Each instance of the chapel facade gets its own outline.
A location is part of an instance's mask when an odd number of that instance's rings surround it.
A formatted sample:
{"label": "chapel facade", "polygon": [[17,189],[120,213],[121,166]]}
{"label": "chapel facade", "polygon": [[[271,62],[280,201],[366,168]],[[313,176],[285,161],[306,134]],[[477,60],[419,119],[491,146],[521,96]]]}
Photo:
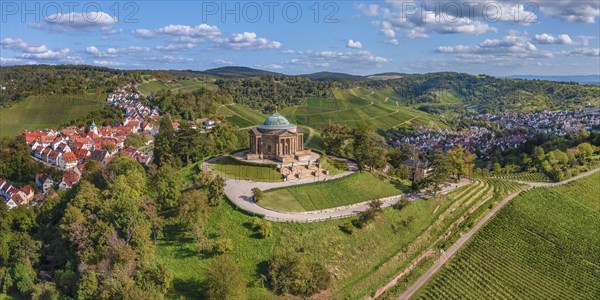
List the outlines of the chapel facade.
{"label": "chapel facade", "polygon": [[311,150],[304,148],[304,142],[303,129],[297,125],[290,124],[288,120],[277,112],[269,117],[261,124],[249,130],[250,140],[250,146],[246,156],[246,160],[253,160],[266,159],[279,161],[284,163],[298,161],[306,161],[310,159]]}

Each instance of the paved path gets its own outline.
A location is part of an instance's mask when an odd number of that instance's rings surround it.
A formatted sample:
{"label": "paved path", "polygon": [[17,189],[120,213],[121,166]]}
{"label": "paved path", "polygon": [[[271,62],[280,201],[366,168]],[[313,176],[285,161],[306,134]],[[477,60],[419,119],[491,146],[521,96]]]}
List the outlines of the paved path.
{"label": "paved path", "polygon": [[566,184],[571,182],[588,176],[600,171],[600,167],[561,182],[553,183],[544,183],[518,182],[528,186],[526,188],[511,194],[495,206],[471,229],[457,240],[457,242],[445,251],[441,256],[415,283],[402,293],[398,298],[400,300],[410,299],[413,295],[429,281],[431,277],[441,269],[448,260],[452,258],[465,243],[488,221],[504,206],[511,200],[523,192],[536,188],[545,187],[554,187]]}
{"label": "paved path", "polygon": [[[239,208],[245,211],[256,214],[264,215],[266,219],[273,221],[284,222],[316,222],[352,216],[359,214],[365,211],[369,208],[369,201],[346,206],[339,207],[315,211],[297,212],[281,212],[267,209],[258,205],[253,201],[251,189],[257,187],[264,191],[275,188],[291,186],[335,179],[344,177],[353,174],[359,169],[355,163],[345,159],[329,157],[341,161],[347,164],[350,171],[348,171],[335,175],[318,178],[313,178],[284,182],[257,182],[246,180],[226,179],[225,193],[232,202]],[[464,178],[459,184],[453,184],[442,189],[439,194],[443,194],[448,193],[460,187],[472,182]],[[396,203],[404,194],[379,199],[383,202],[382,208],[389,207]],[[222,157],[215,157],[204,162],[201,167],[203,171],[209,171],[209,164],[214,162]],[[409,200],[414,200],[418,198],[412,198]]]}

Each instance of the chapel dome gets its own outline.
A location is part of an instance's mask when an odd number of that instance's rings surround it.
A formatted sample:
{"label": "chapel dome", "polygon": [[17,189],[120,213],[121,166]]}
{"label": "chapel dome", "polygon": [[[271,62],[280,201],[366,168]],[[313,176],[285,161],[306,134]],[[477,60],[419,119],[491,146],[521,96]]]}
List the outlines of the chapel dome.
{"label": "chapel dome", "polygon": [[296,126],[291,124],[290,123],[287,119],[277,112],[272,115],[265,119],[265,120],[262,124],[257,126],[259,128],[257,129],[272,130],[276,130],[291,129],[296,128]]}

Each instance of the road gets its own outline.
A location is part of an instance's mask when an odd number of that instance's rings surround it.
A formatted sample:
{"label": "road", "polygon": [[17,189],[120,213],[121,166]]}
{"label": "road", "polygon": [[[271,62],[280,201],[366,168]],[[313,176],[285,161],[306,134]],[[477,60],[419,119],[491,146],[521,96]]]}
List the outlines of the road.
{"label": "road", "polygon": [[[251,189],[257,187],[264,191],[271,189],[336,179],[344,177],[355,173],[358,169],[355,163],[344,159],[334,158],[345,162],[348,166],[348,171],[336,175],[317,178],[311,178],[292,181],[294,182],[256,182],[248,180],[225,179],[225,193],[232,202],[239,208],[245,211],[255,214],[264,215],[266,219],[273,221],[284,222],[316,222],[353,216],[365,212],[369,207],[369,201],[346,206],[339,207],[315,211],[299,212],[281,212],[268,209],[260,206],[253,201]],[[471,181],[466,179],[457,184],[453,184],[442,189],[438,194],[446,194],[458,188],[471,183]],[[402,194],[394,196],[379,199],[383,202],[382,208],[389,207],[396,203],[400,198],[406,196]],[[222,157],[217,157],[206,161],[202,164],[201,168],[204,172],[209,170],[209,164],[214,162]]]}
{"label": "road", "polygon": [[554,187],[566,184],[571,182],[588,176],[600,171],[600,167],[561,182],[553,183],[542,183],[518,182],[528,186],[526,188],[511,194],[495,206],[471,229],[457,240],[457,242],[445,251],[439,259],[411,286],[401,294],[398,298],[400,300],[410,299],[413,295],[429,281],[431,277],[439,271],[449,259],[451,259],[480,228],[486,223],[511,200],[523,192],[525,192],[534,188],[549,187]]}

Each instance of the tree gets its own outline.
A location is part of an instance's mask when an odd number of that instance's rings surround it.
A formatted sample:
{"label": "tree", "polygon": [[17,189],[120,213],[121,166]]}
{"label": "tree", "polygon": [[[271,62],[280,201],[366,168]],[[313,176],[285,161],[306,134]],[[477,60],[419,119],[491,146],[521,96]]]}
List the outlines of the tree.
{"label": "tree", "polygon": [[264,197],[264,193],[260,188],[256,187],[255,187],[251,189],[254,199],[254,201],[257,202],[261,201]]}
{"label": "tree", "polygon": [[78,284],[77,295],[76,293],[76,298],[81,300],[86,299],[93,299],[95,294],[98,290],[99,286],[98,280],[96,272],[92,271],[89,271],[82,274]]}
{"label": "tree", "polygon": [[10,270],[10,268],[2,266],[1,268],[0,266],[0,294],[2,293],[6,293],[13,285],[13,279]]}
{"label": "tree", "polygon": [[235,262],[228,256],[221,256],[216,258],[208,269],[208,273],[206,275],[206,281],[204,282],[206,299],[212,300],[231,299],[247,299],[247,292],[244,279],[241,275]]}
{"label": "tree", "polygon": [[594,152],[593,146],[589,143],[582,143],[577,146],[577,150],[579,151],[579,160],[583,163],[587,163]]}
{"label": "tree", "polygon": [[274,291],[279,294],[290,294],[298,296],[309,297],[320,291],[327,289],[331,283],[331,274],[319,262],[309,262],[303,257],[296,253],[289,253],[285,254],[277,254],[269,260],[267,278],[268,282]]}
{"label": "tree", "polygon": [[372,170],[375,168],[383,168],[387,162],[385,144],[385,140],[366,125],[361,123],[354,131],[354,141],[353,145],[355,158],[363,165],[367,166]]}
{"label": "tree", "polygon": [[225,181],[224,178],[219,175],[216,175],[209,184],[208,187],[208,202],[210,206],[217,206],[219,205],[224,194]]}
{"label": "tree", "polygon": [[468,175],[472,173],[473,166],[473,162],[475,158],[475,155],[471,154],[468,150],[464,150],[462,146],[458,145],[449,150],[447,154],[451,172],[460,180],[461,176]]}
{"label": "tree", "polygon": [[170,208],[175,207],[176,204],[181,195],[181,191],[183,182],[179,173],[176,169],[169,165],[164,165],[159,168],[157,173],[155,177],[155,186],[158,198],[158,206],[160,210],[164,210]]}
{"label": "tree", "polygon": [[431,166],[434,172],[429,177],[435,196],[440,189],[441,191],[441,185],[449,178],[450,172],[451,167],[447,157],[442,151],[436,150],[433,154],[431,158]]}
{"label": "tree", "polygon": [[213,251],[217,254],[224,254],[232,251],[234,247],[232,239],[222,238],[216,241],[213,246]]}
{"label": "tree", "polygon": [[32,300],[56,300],[60,299],[60,294],[57,290],[55,284],[51,282],[41,282],[37,284],[36,284],[32,294],[31,296]]}
{"label": "tree", "polygon": [[493,164],[493,172],[496,174],[500,174],[502,170],[502,166],[500,165],[501,164],[497,162]]}
{"label": "tree", "polygon": [[180,222],[189,228],[191,228],[196,225],[202,226],[206,223],[208,208],[207,196],[203,191],[199,190],[193,190],[182,193],[179,203],[178,208],[178,218]]}
{"label": "tree", "polygon": [[153,264],[138,271],[135,278],[136,284],[144,290],[151,291],[156,291],[162,294],[166,294],[172,286],[172,280],[173,276],[171,272],[167,267],[167,266],[161,263],[156,263],[158,264]]}
{"label": "tree", "polygon": [[329,120],[323,125],[322,136],[322,142],[324,150],[328,153],[341,156],[345,155],[344,149],[348,141],[351,137],[352,130],[346,125],[341,123],[331,122],[333,121]]}
{"label": "tree", "polygon": [[30,262],[26,261],[27,262],[19,262],[14,266],[13,275],[15,285],[18,291],[24,296],[29,295],[34,291],[36,274]]}
{"label": "tree", "polygon": [[146,139],[145,135],[142,135],[135,133],[128,135],[124,143],[124,147],[126,148],[133,147],[137,149],[141,148],[145,145]]}

